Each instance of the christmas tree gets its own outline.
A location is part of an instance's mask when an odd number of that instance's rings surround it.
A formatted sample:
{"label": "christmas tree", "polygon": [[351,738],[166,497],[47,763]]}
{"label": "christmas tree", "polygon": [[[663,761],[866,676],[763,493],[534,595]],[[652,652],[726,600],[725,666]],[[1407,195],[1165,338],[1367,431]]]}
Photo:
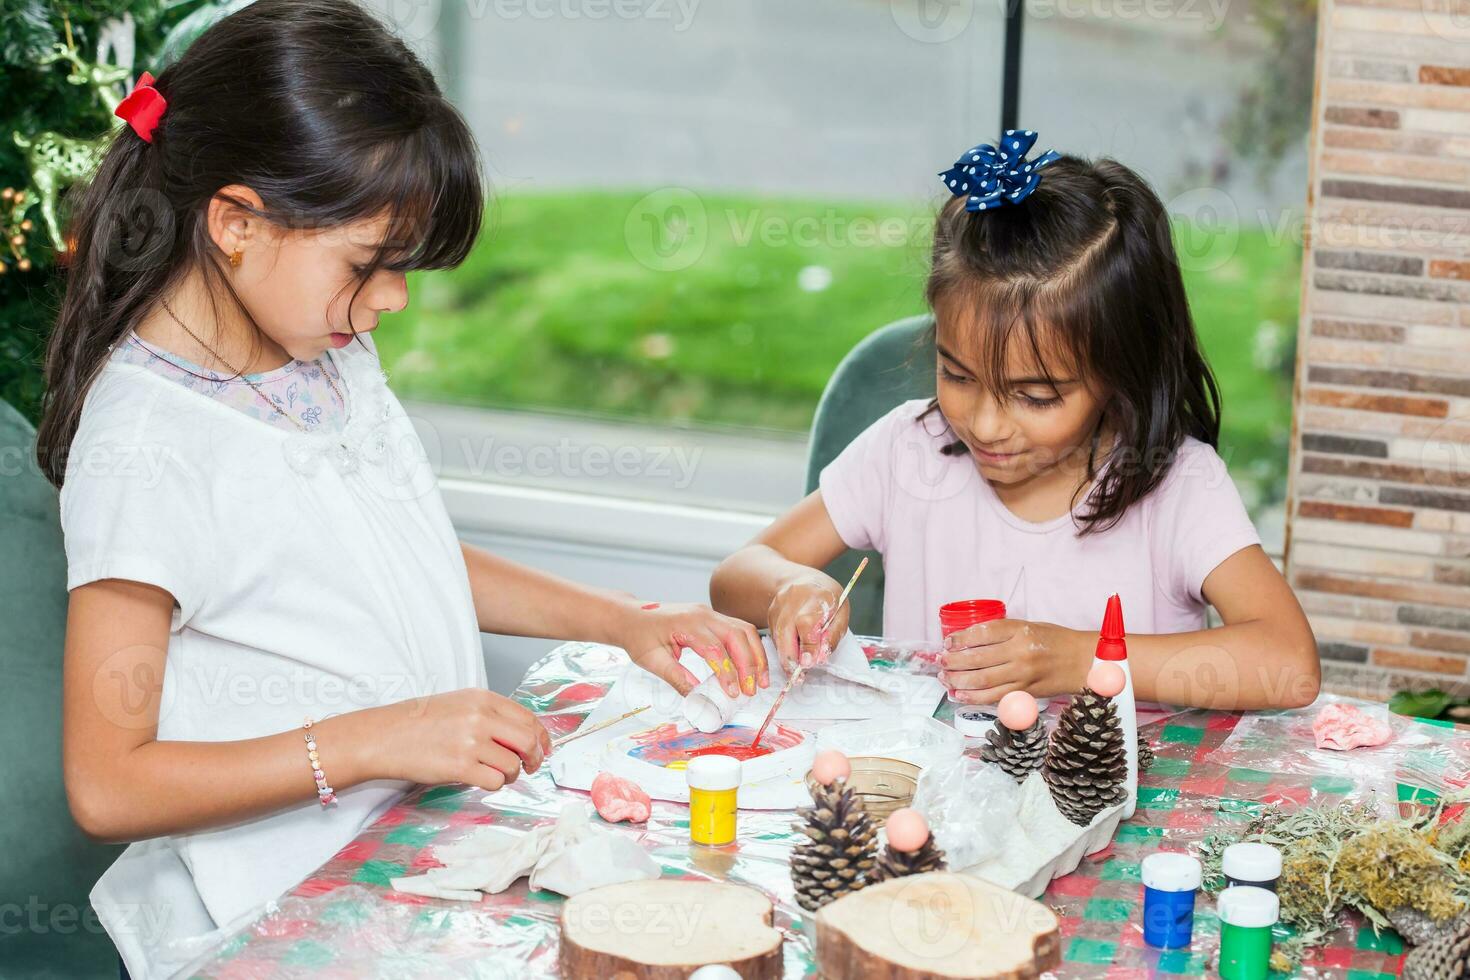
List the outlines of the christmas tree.
{"label": "christmas tree", "polygon": [[222,5],[205,0],[5,0],[0,5],[0,161],[0,367],[0,397],[34,421],[38,418],[43,384],[41,370],[44,349],[64,287],[67,189],[83,180],[96,161],[102,142],[123,122],[112,113],[142,70],[158,73],[211,24],[229,12],[249,4],[244,0]]}

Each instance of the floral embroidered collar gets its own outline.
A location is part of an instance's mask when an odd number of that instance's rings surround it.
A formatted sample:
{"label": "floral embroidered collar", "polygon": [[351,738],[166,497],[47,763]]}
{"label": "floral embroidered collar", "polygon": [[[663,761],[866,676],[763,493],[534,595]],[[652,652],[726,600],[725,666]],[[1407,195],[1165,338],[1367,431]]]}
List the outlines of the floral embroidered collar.
{"label": "floral embroidered collar", "polygon": [[392,413],[386,376],[378,360],[370,351],[345,349],[328,352],[337,364],[347,402],[345,423],[340,431],[289,433],[283,445],[283,452],[291,468],[307,476],[317,473],[325,458],[340,474],[354,472],[363,463],[382,464],[388,461],[390,444],[388,426]]}

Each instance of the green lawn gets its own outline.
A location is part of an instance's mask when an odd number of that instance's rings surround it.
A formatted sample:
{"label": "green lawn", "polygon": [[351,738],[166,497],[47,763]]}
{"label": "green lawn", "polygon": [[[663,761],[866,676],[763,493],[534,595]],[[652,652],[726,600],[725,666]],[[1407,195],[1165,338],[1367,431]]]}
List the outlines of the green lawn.
{"label": "green lawn", "polygon": [[[409,309],[386,320],[377,340],[397,391],[407,397],[498,406],[583,412],[656,421],[805,430],[823,386],[844,353],[869,332],[895,319],[921,311],[929,214],[884,203],[838,203],[736,196],[706,196],[684,212],[691,235],[667,262],[651,249],[642,192],[576,193],[502,196],[493,207],[479,245],[463,266],[451,272],[414,275]],[[1259,323],[1273,321],[1289,336],[1296,321],[1300,250],[1294,243],[1272,247],[1263,232],[1244,232],[1228,262],[1186,275],[1194,314],[1226,398],[1224,451],[1234,472],[1275,497],[1284,468],[1291,390],[1280,370],[1257,368],[1253,352]]]}

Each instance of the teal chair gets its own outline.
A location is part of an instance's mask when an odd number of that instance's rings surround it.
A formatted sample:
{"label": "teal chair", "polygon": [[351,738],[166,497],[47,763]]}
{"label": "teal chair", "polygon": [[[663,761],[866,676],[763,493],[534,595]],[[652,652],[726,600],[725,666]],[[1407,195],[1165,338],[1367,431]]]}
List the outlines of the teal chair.
{"label": "teal chair", "polygon": [[[821,470],[872,423],[906,400],[932,397],[935,393],[935,354],[932,337],[932,317],[926,314],[894,322],[870,334],[843,358],[822,394],[813,422],[808,455],[806,487],[808,494],[817,488]],[[880,557],[875,553],[850,550],[825,569],[835,580],[845,583],[865,554],[871,563],[852,593],[850,628],[861,635],[881,635],[884,574]]]}
{"label": "teal chair", "polygon": [[88,840],[73,822],[65,796],[61,764],[61,703],[63,642],[67,602],[66,566],[56,493],[34,463],[34,431],[27,421],[6,403],[0,402],[0,601],[0,799],[5,802],[0,814],[0,978],[118,977],[118,956],[90,907],[87,893],[122,848]]}

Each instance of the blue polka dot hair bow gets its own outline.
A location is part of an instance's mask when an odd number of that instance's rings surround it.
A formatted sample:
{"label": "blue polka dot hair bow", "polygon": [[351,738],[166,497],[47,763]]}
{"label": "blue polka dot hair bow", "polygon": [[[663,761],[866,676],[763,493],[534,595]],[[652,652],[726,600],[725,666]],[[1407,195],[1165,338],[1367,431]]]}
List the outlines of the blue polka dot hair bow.
{"label": "blue polka dot hair bow", "polygon": [[953,196],[966,198],[966,210],[973,212],[992,209],[1008,203],[1015,204],[1025,199],[1040,182],[1040,170],[1062,156],[1052,149],[1033,161],[1026,161],[1025,157],[1037,139],[1036,131],[1008,129],[1004,133],[998,145],[980,144],[966,151],[952,168],[939,174]]}

